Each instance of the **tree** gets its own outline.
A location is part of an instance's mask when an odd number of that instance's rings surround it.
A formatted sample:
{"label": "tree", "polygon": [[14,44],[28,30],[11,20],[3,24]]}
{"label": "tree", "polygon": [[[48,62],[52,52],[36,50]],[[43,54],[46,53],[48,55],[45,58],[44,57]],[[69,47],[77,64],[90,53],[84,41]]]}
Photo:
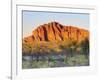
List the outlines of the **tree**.
{"label": "tree", "polygon": [[86,37],[86,39],[80,43],[80,47],[82,48],[82,53],[86,55],[89,55],[89,41]]}
{"label": "tree", "polygon": [[27,44],[23,43],[22,46],[22,55],[30,55],[32,50],[32,46],[29,44]]}

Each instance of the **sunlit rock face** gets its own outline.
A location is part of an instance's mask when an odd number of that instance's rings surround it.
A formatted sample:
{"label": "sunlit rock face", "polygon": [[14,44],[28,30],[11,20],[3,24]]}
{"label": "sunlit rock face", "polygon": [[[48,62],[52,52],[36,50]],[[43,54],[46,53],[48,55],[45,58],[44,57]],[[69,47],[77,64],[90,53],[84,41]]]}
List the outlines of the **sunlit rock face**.
{"label": "sunlit rock face", "polygon": [[74,26],[71,26],[63,25],[57,22],[52,22],[38,26],[35,30],[32,31],[32,35],[29,36],[24,38],[23,41],[23,43],[26,43],[33,44],[37,42],[45,41],[52,42],[59,41],[63,41],[68,39],[78,42],[82,42],[80,41],[87,39],[85,38],[89,39],[89,31],[84,29],[78,28]]}

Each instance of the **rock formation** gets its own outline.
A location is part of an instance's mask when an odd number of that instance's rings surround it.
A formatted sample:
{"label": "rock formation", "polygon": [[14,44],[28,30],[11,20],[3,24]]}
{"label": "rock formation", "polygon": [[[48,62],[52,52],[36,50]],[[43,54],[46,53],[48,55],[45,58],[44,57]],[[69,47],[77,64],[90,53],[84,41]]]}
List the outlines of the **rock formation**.
{"label": "rock formation", "polygon": [[44,41],[48,41],[52,42],[57,41],[63,41],[68,39],[79,42],[87,38],[89,39],[89,31],[84,29],[82,29],[72,26],[67,26],[60,24],[57,22],[49,22],[51,23],[41,25],[36,28],[38,29],[33,30],[32,35],[29,36],[24,38],[23,41],[25,43],[35,44],[33,43],[35,42]]}

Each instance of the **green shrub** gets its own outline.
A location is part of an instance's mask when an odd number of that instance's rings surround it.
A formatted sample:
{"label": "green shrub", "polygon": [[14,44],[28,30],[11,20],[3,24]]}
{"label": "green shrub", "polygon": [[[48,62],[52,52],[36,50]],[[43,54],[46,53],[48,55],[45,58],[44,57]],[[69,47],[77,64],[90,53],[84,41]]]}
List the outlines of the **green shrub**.
{"label": "green shrub", "polygon": [[74,55],[73,57],[69,57],[67,60],[68,65],[71,66],[88,66],[89,64],[89,57],[87,57],[84,55],[78,54],[80,55]]}

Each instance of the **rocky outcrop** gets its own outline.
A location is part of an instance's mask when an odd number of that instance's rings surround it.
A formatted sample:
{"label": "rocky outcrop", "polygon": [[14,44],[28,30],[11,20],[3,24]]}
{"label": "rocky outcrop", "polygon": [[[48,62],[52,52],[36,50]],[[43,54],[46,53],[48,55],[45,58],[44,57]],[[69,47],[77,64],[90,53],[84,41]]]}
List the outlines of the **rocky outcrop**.
{"label": "rocky outcrop", "polygon": [[36,28],[38,29],[33,30],[32,35],[29,36],[23,39],[23,42],[26,43],[34,44],[34,42],[45,41],[52,41],[50,42],[59,41],[63,41],[67,39],[74,40],[78,42],[79,42],[87,38],[89,39],[89,31],[84,29],[82,29],[72,26],[67,26],[60,24],[57,22],[49,22],[51,23],[41,25]]}

